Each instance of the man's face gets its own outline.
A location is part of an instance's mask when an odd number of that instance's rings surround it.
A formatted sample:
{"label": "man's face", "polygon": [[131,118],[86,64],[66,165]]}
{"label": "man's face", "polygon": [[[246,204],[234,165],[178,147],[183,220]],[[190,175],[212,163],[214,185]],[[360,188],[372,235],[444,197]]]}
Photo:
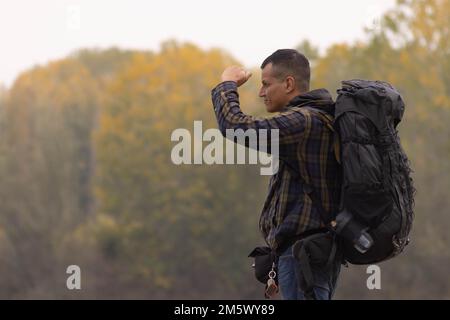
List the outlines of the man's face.
{"label": "man's face", "polygon": [[261,75],[262,86],[259,93],[260,97],[264,98],[264,103],[268,112],[276,112],[281,110],[289,101],[289,97],[286,91],[285,81],[274,77],[274,75],[272,63],[268,63],[262,70],[262,77]]}

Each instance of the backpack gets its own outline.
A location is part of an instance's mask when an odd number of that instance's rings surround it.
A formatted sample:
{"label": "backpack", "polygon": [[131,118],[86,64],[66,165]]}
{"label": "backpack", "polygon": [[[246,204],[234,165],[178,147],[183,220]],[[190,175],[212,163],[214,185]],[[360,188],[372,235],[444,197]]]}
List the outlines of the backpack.
{"label": "backpack", "polygon": [[317,109],[311,108],[335,134],[335,149],[336,157],[341,166],[341,192],[339,210],[335,217],[324,217],[323,209],[316,197],[312,197],[313,202],[318,203],[322,218],[339,237],[343,258],[348,262],[354,264],[370,264],[380,262],[396,256],[401,253],[409,241],[409,235],[414,217],[413,211],[415,190],[413,184],[410,165],[407,157],[401,146],[396,128],[404,115],[405,105],[398,91],[388,83],[380,81],[356,80],[342,81],[342,88],[337,91],[338,95],[335,105],[335,115],[334,120]]}
{"label": "backpack", "polygon": [[[302,266],[300,272],[296,274],[298,283],[305,293],[306,299],[315,299],[312,266],[330,271],[332,259],[353,264],[373,264],[392,258],[401,253],[409,242],[409,236],[414,218],[413,210],[415,190],[411,176],[412,171],[407,157],[403,149],[396,129],[404,114],[405,105],[401,96],[395,88],[386,82],[354,79],[342,82],[342,88],[337,91],[338,95],[333,116],[317,108],[305,106],[334,134],[334,152],[341,169],[340,178],[341,191],[339,209],[333,216],[327,215],[315,189],[302,177],[305,189],[312,201],[316,206],[328,231],[305,235],[293,244],[293,255]],[[254,250],[249,256],[255,258],[255,262],[264,261],[263,268],[256,266],[255,271],[258,280],[265,283],[269,277],[268,274],[273,268],[276,257],[268,247],[263,250]],[[259,260],[254,257],[260,256]]]}

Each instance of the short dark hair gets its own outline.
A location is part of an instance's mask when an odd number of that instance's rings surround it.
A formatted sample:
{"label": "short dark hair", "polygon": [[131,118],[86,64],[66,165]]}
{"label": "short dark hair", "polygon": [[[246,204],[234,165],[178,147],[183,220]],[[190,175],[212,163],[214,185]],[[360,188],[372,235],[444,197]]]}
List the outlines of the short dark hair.
{"label": "short dark hair", "polygon": [[266,58],[261,65],[261,69],[262,69],[271,62],[275,73],[275,77],[279,79],[283,79],[289,75],[293,76],[296,81],[296,87],[302,91],[309,91],[310,75],[310,65],[308,59],[304,55],[293,49],[279,49]]}

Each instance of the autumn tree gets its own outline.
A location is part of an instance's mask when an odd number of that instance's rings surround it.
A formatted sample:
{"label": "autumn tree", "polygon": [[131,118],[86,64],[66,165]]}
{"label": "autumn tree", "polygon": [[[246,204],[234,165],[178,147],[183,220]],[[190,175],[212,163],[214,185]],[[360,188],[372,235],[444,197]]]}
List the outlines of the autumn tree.
{"label": "autumn tree", "polygon": [[[397,2],[397,6],[383,16],[379,27],[369,31],[367,40],[350,44],[344,43],[331,46],[325,55],[316,60],[314,86],[330,88],[334,91],[339,88],[341,80],[359,78],[388,81],[400,91],[406,103],[405,115],[399,127],[400,136],[414,171],[413,177],[418,190],[415,209],[416,219],[411,237],[413,242],[407,247],[406,254],[383,265],[384,274],[391,286],[391,291],[382,291],[374,297],[405,297],[416,298],[449,296],[449,283],[441,280],[446,277],[443,266],[450,265],[450,257],[446,248],[450,240],[444,222],[448,220],[446,209],[449,205],[447,194],[450,189],[449,165],[450,151],[450,130],[447,124],[450,120],[450,86],[449,77],[450,47],[449,38],[450,16],[450,2],[438,0],[429,1],[411,0]],[[358,296],[363,297],[375,296],[365,289],[364,280],[367,276],[364,270],[353,269],[341,283],[343,297],[353,297],[355,289],[359,287]]]}

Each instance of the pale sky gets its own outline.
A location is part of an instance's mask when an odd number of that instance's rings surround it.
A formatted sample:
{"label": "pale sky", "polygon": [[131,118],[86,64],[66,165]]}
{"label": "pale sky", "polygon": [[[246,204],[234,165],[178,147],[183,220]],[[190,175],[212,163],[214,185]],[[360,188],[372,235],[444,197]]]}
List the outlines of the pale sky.
{"label": "pale sky", "polygon": [[0,0],[0,37],[2,45],[0,51],[0,84],[10,86],[19,73],[37,64],[44,64],[51,60],[63,58],[78,48],[105,48],[116,46],[126,49],[159,50],[160,43],[169,39],[192,42],[204,49],[219,47],[225,49],[247,67],[259,66],[262,61],[275,50],[281,48],[292,48],[306,38],[323,51],[331,44],[339,42],[351,42],[364,39],[363,26],[372,27],[381,14],[395,5],[395,0],[232,0],[225,1],[201,0],[165,0],[161,1],[123,0]]}

